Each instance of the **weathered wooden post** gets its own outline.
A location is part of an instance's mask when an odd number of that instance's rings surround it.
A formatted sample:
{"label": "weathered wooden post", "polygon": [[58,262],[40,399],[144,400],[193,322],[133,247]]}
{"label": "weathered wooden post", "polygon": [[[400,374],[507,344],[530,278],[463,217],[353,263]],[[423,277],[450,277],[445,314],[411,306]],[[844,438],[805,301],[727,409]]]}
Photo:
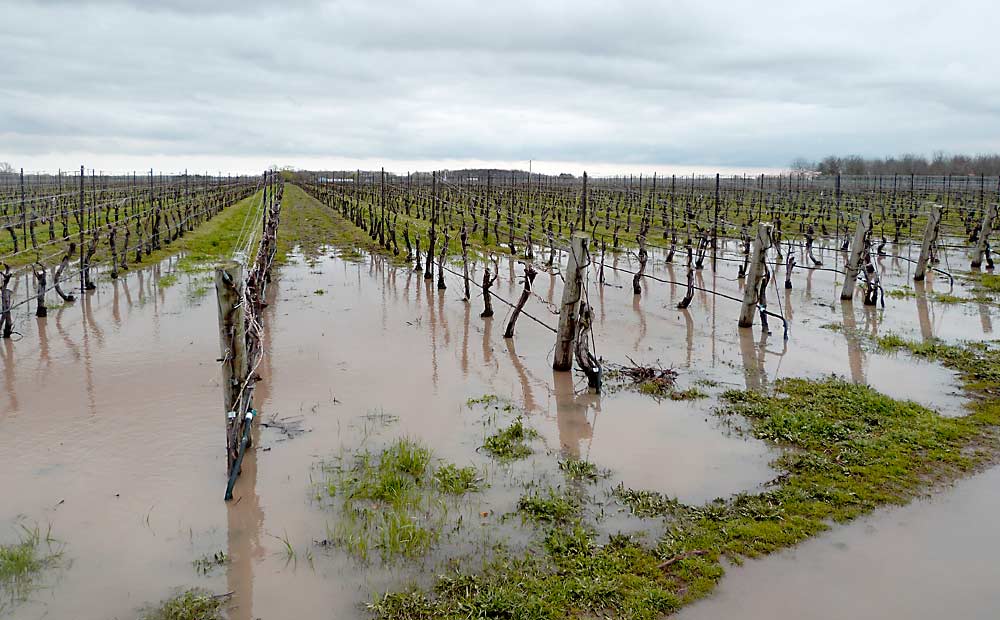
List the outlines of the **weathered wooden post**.
{"label": "weathered wooden post", "polygon": [[564,280],[564,284],[554,356],[553,369],[559,371],[571,371],[573,362],[574,346],[577,329],[578,315],[582,292],[582,286],[589,261],[588,236],[579,232],[573,234]]}
{"label": "weathered wooden post", "polygon": [[759,284],[765,270],[766,252],[771,246],[771,224],[759,222],[757,234],[754,240],[751,259],[748,268],[748,275],[744,287],[744,297],[738,323],[739,327],[751,327],[758,300]]}
{"label": "weathered wooden post", "polygon": [[236,460],[240,437],[243,413],[241,403],[242,386],[246,380],[247,364],[245,321],[243,265],[235,261],[230,261],[217,267],[215,273],[215,284],[218,306],[220,348],[222,368],[222,383],[226,416],[227,476]]}
{"label": "weathered wooden post", "polygon": [[931,249],[938,236],[939,227],[941,216],[941,206],[935,204],[930,206],[928,217],[920,253],[916,266],[916,270],[914,276],[914,281],[921,281],[925,279],[926,268],[930,258]]}
{"label": "weathered wooden post", "polygon": [[856,283],[860,268],[860,260],[867,247],[867,238],[872,230],[872,214],[870,210],[865,209],[860,212],[857,226],[850,250],[848,261],[845,267],[845,279],[842,289],[841,300],[849,300],[853,298]]}
{"label": "weathered wooden post", "polygon": [[998,211],[998,204],[993,204],[986,207],[979,235],[977,246],[972,255],[971,268],[980,268],[989,248],[989,237],[992,231],[993,222],[997,215]]}

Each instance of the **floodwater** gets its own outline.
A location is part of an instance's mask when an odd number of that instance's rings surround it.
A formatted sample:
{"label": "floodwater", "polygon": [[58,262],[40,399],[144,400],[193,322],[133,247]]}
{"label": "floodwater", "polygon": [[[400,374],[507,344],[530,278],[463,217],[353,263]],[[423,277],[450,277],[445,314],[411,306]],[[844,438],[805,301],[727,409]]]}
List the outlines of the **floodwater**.
{"label": "floodwater", "polygon": [[[316,462],[372,439],[371,414],[399,416],[383,434],[419,438],[444,460],[487,466],[476,450],[484,438],[483,412],[466,406],[467,399],[498,393],[523,408],[551,454],[584,457],[612,471],[610,483],[659,491],[695,503],[759,487],[773,477],[774,449],[732,431],[712,414],[714,399],[663,403],[627,390],[601,396],[586,394],[581,378],[550,371],[554,334],[523,316],[512,341],[502,339],[508,307],[497,302],[493,320],[480,320],[481,296],[463,304],[460,280],[449,275],[445,292],[412,271],[367,255],[357,262],[330,257],[284,266],[269,290],[263,363],[255,400],[264,420],[298,418],[308,432],[290,439],[275,429],[261,428],[230,503],[224,503],[224,431],[214,296],[202,275],[181,274],[179,283],[161,288],[157,280],[173,269],[173,261],[133,272],[40,319],[21,313],[16,318],[22,340],[0,342],[4,389],[0,397],[0,489],[0,540],[11,538],[18,523],[38,524],[64,543],[64,566],[47,574],[46,586],[12,612],[16,618],[134,618],[139,608],[192,585],[233,593],[230,618],[362,618],[371,591],[404,585],[411,577],[397,566],[362,565],[339,551],[318,547],[335,515],[312,501]],[[641,299],[630,292],[631,276],[612,272],[610,266],[635,267],[608,257],[607,287],[590,282],[587,293],[594,308],[596,353],[613,362],[658,363],[678,369],[682,388],[698,383],[707,391],[768,385],[780,377],[839,374],[900,397],[912,398],[949,416],[962,414],[953,374],[935,365],[875,353],[861,334],[980,339],[990,337],[997,309],[938,304],[931,296],[887,300],[884,310],[837,302],[838,285],[832,272],[797,270],[792,291],[774,289],[770,307],[793,320],[788,342],[773,319],[771,336],[735,327],[739,304],[699,292],[687,312],[676,309],[683,287],[646,281]],[[527,311],[549,326],[557,323],[545,304],[558,302],[562,282],[556,274],[539,273]],[[718,274],[706,267],[695,283],[739,296],[735,263],[721,263]],[[511,511],[511,490],[497,483],[475,499],[474,513]],[[496,292],[510,301],[520,292],[518,263],[504,259]],[[195,572],[193,560],[223,550],[232,562],[206,577]],[[662,265],[653,252],[649,273],[680,282],[684,269]],[[910,276],[887,257],[883,277],[902,286]],[[498,479],[531,476],[531,466],[514,472],[493,472]],[[929,277],[927,289],[940,290],[948,281]],[[492,515],[481,524],[485,533],[497,524]],[[835,331],[822,326],[839,322],[851,328]],[[868,563],[851,577],[878,569]]]}
{"label": "floodwater", "polygon": [[933,498],[919,500],[906,507],[883,510],[767,558],[751,561],[740,567],[731,567],[713,595],[680,612],[677,620],[703,620],[738,617],[747,620],[782,618],[809,620],[845,619],[870,620],[893,618],[920,620],[952,618],[991,620],[997,618],[1000,605],[996,551],[1000,548],[1000,531],[993,518],[1000,510],[1000,468],[995,468],[967,480]]}

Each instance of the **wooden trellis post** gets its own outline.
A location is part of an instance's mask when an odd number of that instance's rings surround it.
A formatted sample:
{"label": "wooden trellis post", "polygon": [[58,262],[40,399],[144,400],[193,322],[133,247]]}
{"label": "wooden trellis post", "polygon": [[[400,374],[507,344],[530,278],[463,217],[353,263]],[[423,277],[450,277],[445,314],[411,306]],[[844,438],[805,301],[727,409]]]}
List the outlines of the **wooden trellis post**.
{"label": "wooden trellis post", "polygon": [[242,427],[243,409],[241,402],[242,387],[247,377],[247,362],[245,312],[243,290],[244,285],[243,266],[235,261],[230,261],[216,268],[215,275],[215,284],[218,306],[220,347],[222,370],[222,381],[226,418],[227,476],[231,470],[233,463],[236,459]]}
{"label": "wooden trellis post", "polygon": [[972,255],[971,268],[980,268],[987,252],[989,237],[992,231],[993,222],[997,215],[998,209],[998,204],[993,204],[986,207],[984,214],[980,232],[978,239],[977,246]]}
{"label": "wooden trellis post", "polygon": [[872,228],[872,214],[870,210],[865,209],[860,212],[854,237],[851,245],[849,258],[845,268],[845,279],[842,289],[841,300],[849,300],[853,298],[858,272],[859,274],[861,256],[866,250],[866,239]]}
{"label": "wooden trellis post", "polygon": [[740,327],[751,327],[757,306],[760,280],[764,273],[766,258],[766,250],[771,247],[771,224],[759,222],[757,233],[753,243],[752,255],[748,269],[748,275],[744,287],[744,297],[738,323]]}
{"label": "wooden trellis post", "polygon": [[567,267],[564,277],[564,284],[554,356],[553,369],[559,371],[570,371],[572,367],[575,341],[583,281],[586,276],[586,268],[589,263],[588,236],[579,232],[573,234]]}
{"label": "wooden trellis post", "polygon": [[916,266],[916,270],[914,276],[914,281],[921,281],[925,279],[926,268],[930,258],[930,252],[933,245],[937,238],[941,216],[941,206],[936,204],[930,206],[928,217],[920,253]]}

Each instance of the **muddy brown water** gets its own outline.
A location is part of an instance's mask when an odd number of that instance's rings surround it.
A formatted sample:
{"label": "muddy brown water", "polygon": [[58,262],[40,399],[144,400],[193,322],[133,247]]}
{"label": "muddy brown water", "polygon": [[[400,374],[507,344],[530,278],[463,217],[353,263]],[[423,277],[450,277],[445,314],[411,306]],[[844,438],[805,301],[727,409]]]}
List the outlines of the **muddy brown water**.
{"label": "muddy brown water", "polygon": [[748,620],[783,618],[818,620],[841,618],[871,620],[892,618],[922,620],[957,618],[972,620],[992,620],[1000,615],[1000,590],[996,586],[1000,571],[995,555],[1000,546],[1000,531],[993,518],[1000,510],[1000,468],[995,468],[958,484],[940,495],[902,507],[876,513],[770,557],[729,568],[714,595],[680,612],[677,620],[703,620],[737,617]]}
{"label": "muddy brown water", "polygon": [[[445,292],[413,272],[368,255],[356,262],[333,257],[283,267],[269,292],[263,380],[254,398],[264,417],[300,417],[308,432],[290,440],[274,429],[261,428],[230,505],[221,500],[224,487],[223,419],[214,298],[203,275],[180,274],[180,282],[164,289],[157,280],[174,268],[171,260],[102,285],[83,300],[51,311],[48,319],[17,315],[21,341],[0,343],[4,389],[0,397],[0,489],[0,536],[7,541],[19,523],[40,524],[65,544],[62,567],[46,574],[44,586],[12,612],[16,618],[134,618],[140,608],[193,584],[233,595],[230,618],[361,618],[372,591],[401,586],[418,576],[421,567],[357,562],[339,550],[316,547],[337,515],[313,501],[317,462],[366,443],[376,446],[390,436],[418,437],[443,459],[488,467],[497,483],[471,500],[470,514],[494,511],[478,525],[483,541],[502,529],[495,515],[511,510],[520,482],[536,474],[537,464],[498,469],[476,450],[486,432],[482,410],[465,406],[468,399],[495,393],[523,407],[549,453],[584,457],[613,472],[608,484],[654,489],[693,503],[756,488],[773,477],[774,449],[737,434],[711,414],[715,399],[664,403],[627,391],[597,396],[585,394],[580,378],[551,372],[552,332],[522,317],[513,342],[502,339],[508,307],[498,303],[493,321],[479,319],[482,299],[461,302],[461,281],[449,275]],[[638,300],[629,291],[631,276],[615,273],[608,258],[608,287],[589,284],[598,354],[609,360],[664,364],[679,370],[681,387],[711,381],[708,391],[769,385],[779,377],[839,374],[899,397],[913,398],[948,415],[962,414],[953,374],[938,366],[874,353],[859,334],[899,333],[912,338],[991,338],[996,307],[939,304],[929,296],[887,300],[885,311],[836,301],[839,288],[834,273],[797,271],[795,289],[771,291],[771,308],[793,318],[790,339],[784,343],[779,322],[771,321],[772,335],[736,328],[738,304],[699,292],[686,313],[675,308],[683,287],[647,281]],[[542,301],[558,302],[559,276],[540,272],[527,310],[550,326],[557,322]],[[739,296],[735,263],[720,263],[720,270],[700,272],[696,283]],[[504,260],[496,292],[512,301],[520,291],[518,264]],[[204,577],[195,572],[192,561],[217,551],[229,553],[231,564]],[[909,263],[885,258],[884,277],[892,284],[909,284]],[[815,564],[831,551],[825,537],[794,550]],[[650,272],[680,282],[684,270],[658,263],[663,256],[654,252]],[[870,561],[840,583],[847,590],[867,571],[880,578]],[[819,589],[831,585],[805,569],[795,578]],[[997,498],[996,484],[975,486],[974,498]],[[792,574],[801,561],[778,556],[773,562]],[[931,277],[927,289],[948,291],[946,279]],[[386,428],[374,428],[381,413],[399,418]],[[937,587],[960,589],[959,582],[944,574]],[[734,579],[736,585],[756,574],[751,564]],[[894,549],[893,527],[885,526],[887,549]],[[827,323],[849,323],[850,330],[826,330]],[[939,510],[928,522],[952,523]],[[459,550],[474,557],[477,545],[469,543]],[[1000,568],[984,569],[995,581]],[[616,264],[632,269],[626,256]]]}

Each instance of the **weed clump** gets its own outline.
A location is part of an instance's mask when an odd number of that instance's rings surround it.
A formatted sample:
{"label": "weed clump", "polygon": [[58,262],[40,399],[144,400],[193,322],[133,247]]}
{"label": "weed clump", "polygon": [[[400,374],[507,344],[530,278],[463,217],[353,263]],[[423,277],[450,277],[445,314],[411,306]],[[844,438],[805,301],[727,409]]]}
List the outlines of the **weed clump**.
{"label": "weed clump", "polygon": [[519,415],[509,426],[486,438],[483,448],[492,455],[502,460],[513,460],[523,458],[531,454],[532,450],[527,442],[538,436],[537,431],[525,426],[521,417]]}
{"label": "weed clump", "polygon": [[437,469],[433,476],[434,482],[441,491],[455,495],[461,495],[467,492],[479,490],[479,476],[477,471],[473,466],[459,467],[453,464],[449,463]]}
{"label": "weed clump", "polygon": [[578,502],[568,494],[558,492],[550,487],[545,494],[535,493],[522,496],[518,503],[518,510],[524,517],[537,522],[565,522],[578,511]]}
{"label": "weed clump", "polygon": [[213,595],[205,590],[197,589],[190,589],[162,602],[158,607],[148,610],[141,616],[141,620],[223,620],[222,609],[226,597]]}
{"label": "weed clump", "polygon": [[371,551],[378,550],[384,561],[399,557],[418,557],[427,552],[439,539],[448,517],[443,495],[458,496],[479,489],[478,475],[474,467],[461,467],[448,463],[434,466],[432,451],[412,439],[398,439],[378,454],[367,451],[354,455],[347,465],[326,466],[325,492],[340,505],[340,517],[335,525],[329,529],[326,543],[341,546],[360,559],[367,560]]}
{"label": "weed clump", "polygon": [[[43,571],[54,566],[62,554],[53,548],[54,540],[48,534],[43,538],[38,527],[29,528],[21,524],[19,540],[15,543],[0,545],[0,612],[25,600],[38,585],[39,579]],[[42,542],[46,543],[47,549],[42,549]]]}
{"label": "weed clump", "polygon": [[594,481],[606,473],[601,472],[594,463],[585,460],[571,459],[560,460],[558,464],[559,469],[564,472],[567,478],[573,480]]}

